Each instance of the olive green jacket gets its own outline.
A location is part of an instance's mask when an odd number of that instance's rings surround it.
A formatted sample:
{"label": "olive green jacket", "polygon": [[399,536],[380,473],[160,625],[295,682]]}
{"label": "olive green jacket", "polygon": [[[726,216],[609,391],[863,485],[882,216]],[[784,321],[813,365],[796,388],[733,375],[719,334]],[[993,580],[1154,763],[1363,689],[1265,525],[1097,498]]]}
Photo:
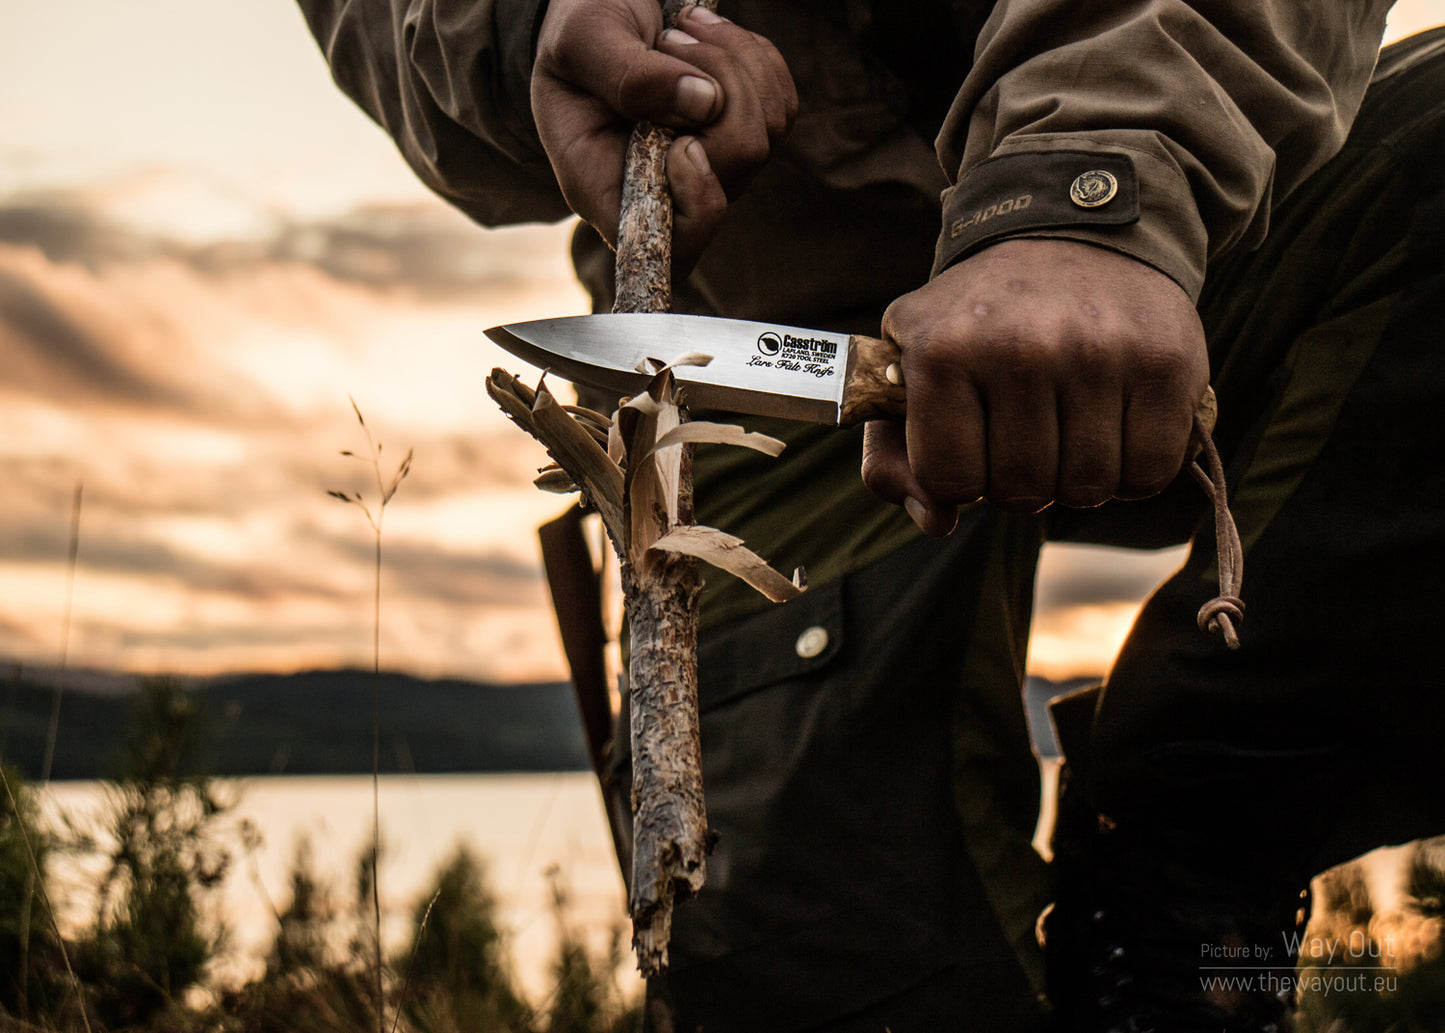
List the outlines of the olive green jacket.
{"label": "olive green jacket", "polygon": [[[795,133],[777,163],[797,184],[918,194],[931,201],[947,186],[938,251],[944,261],[1004,235],[1037,234],[1075,238],[1121,250],[1154,265],[1197,294],[1209,255],[1263,237],[1272,205],[1340,146],[1371,73],[1389,5],[1385,0],[1132,0],[1032,0],[917,2],[726,0],[724,14],[774,41],[794,72],[803,104]],[[545,5],[536,0],[300,0],[342,88],[394,136],[407,160],[428,185],[484,224],[560,219],[568,214],[532,125],[528,88],[533,42]],[[797,281],[798,266],[773,269],[785,260],[866,271],[886,245],[887,227],[819,227],[829,214],[803,193],[807,245],[754,259],[787,277],[753,276],[730,262],[700,269],[696,286],[710,301],[734,311],[756,296],[755,285]],[[1128,172],[1121,195],[1096,208],[1071,202],[1067,187],[1096,162],[1061,157],[1108,155]],[[1064,166],[1057,176],[1038,169],[1050,157]],[[934,157],[929,143],[946,106]],[[884,240],[857,234],[883,229]]]}

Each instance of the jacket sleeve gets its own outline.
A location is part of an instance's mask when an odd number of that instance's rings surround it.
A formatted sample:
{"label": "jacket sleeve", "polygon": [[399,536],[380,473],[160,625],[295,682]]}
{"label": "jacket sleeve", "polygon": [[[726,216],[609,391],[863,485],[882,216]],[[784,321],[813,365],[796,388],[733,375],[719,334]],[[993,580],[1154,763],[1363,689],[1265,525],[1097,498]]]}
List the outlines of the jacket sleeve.
{"label": "jacket sleeve", "polygon": [[1152,264],[1197,298],[1208,258],[1238,244],[1257,245],[1267,230],[1270,207],[1340,148],[1375,63],[1389,0],[999,0],[979,39],[975,63],[948,115],[938,141],[939,156],[954,185],[946,194],[935,273],[989,243],[1011,236],[1060,236],[1108,247]]}
{"label": "jacket sleeve", "polygon": [[299,0],[300,7],[341,89],[393,137],[406,161],[426,185],[484,225],[560,220],[569,214],[535,130],[530,110],[529,85],[535,37],[546,0]]}

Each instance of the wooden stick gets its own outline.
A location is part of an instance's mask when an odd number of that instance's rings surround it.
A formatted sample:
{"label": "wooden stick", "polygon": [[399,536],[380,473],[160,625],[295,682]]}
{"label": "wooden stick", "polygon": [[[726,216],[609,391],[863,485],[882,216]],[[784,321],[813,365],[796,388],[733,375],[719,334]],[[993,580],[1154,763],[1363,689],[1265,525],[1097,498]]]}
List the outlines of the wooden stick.
{"label": "wooden stick", "polygon": [[[651,552],[644,563],[624,557],[621,569],[623,596],[631,637],[629,680],[633,772],[632,803],[634,826],[629,908],[633,922],[633,943],[642,975],[651,976],[667,966],[673,903],[700,890],[705,878],[705,857],[710,843],[703,794],[697,695],[697,638],[701,581],[696,560],[685,555]],[[674,133],[645,122],[636,128],[628,147],[617,255],[615,312],[668,312],[672,306],[672,204],[666,177],[666,161]],[[669,531],[665,505],[652,505],[652,512],[630,514],[631,557],[642,558],[638,537],[654,541]],[[684,445],[674,510],[678,524],[692,524],[691,445]],[[629,456],[647,456],[652,442],[635,438],[627,442]],[[670,0],[663,6],[666,22],[671,26],[684,3]],[[654,523],[649,529],[638,528],[639,519]],[[715,0],[701,4],[715,10]]]}
{"label": "wooden stick", "polygon": [[616,295],[613,312],[669,312],[672,307],[671,273],[673,208],[666,178],[666,161],[674,135],[671,131],[644,122],[634,130],[628,146],[616,261]]}

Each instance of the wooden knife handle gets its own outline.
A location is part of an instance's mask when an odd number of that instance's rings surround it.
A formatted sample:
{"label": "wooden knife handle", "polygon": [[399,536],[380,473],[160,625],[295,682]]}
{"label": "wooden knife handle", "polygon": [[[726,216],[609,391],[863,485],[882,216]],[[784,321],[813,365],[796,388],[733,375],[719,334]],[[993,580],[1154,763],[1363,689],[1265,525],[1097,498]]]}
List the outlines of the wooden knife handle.
{"label": "wooden knife handle", "polygon": [[893,342],[862,336],[854,336],[850,338],[848,358],[844,374],[844,386],[839,422],[839,426],[849,426],[875,419],[902,419],[906,414],[906,404],[900,363],[901,351]]}
{"label": "wooden knife handle", "polygon": [[[848,426],[874,419],[900,419],[906,416],[906,400],[901,367],[901,351],[893,342],[863,336],[852,336],[850,340],[848,360],[844,375],[844,387],[839,426]],[[1196,408],[1196,413],[1207,430],[1212,430],[1217,416],[1217,401],[1211,386],[1207,387]]]}

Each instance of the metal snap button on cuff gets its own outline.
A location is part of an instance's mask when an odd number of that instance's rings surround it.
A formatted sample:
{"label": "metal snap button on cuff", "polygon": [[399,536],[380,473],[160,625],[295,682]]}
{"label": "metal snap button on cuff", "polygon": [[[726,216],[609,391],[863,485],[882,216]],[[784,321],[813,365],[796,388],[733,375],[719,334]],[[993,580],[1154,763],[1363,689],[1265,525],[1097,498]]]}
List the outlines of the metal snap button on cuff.
{"label": "metal snap button on cuff", "polygon": [[811,659],[820,655],[828,646],[830,638],[826,629],[820,626],[813,626],[804,630],[798,637],[795,644],[795,649],[798,656],[804,659]]}
{"label": "metal snap button on cuff", "polygon": [[1084,208],[1094,208],[1102,206],[1113,200],[1118,192],[1118,181],[1114,175],[1104,170],[1092,170],[1083,173],[1074,179],[1069,189],[1070,198],[1075,205]]}

